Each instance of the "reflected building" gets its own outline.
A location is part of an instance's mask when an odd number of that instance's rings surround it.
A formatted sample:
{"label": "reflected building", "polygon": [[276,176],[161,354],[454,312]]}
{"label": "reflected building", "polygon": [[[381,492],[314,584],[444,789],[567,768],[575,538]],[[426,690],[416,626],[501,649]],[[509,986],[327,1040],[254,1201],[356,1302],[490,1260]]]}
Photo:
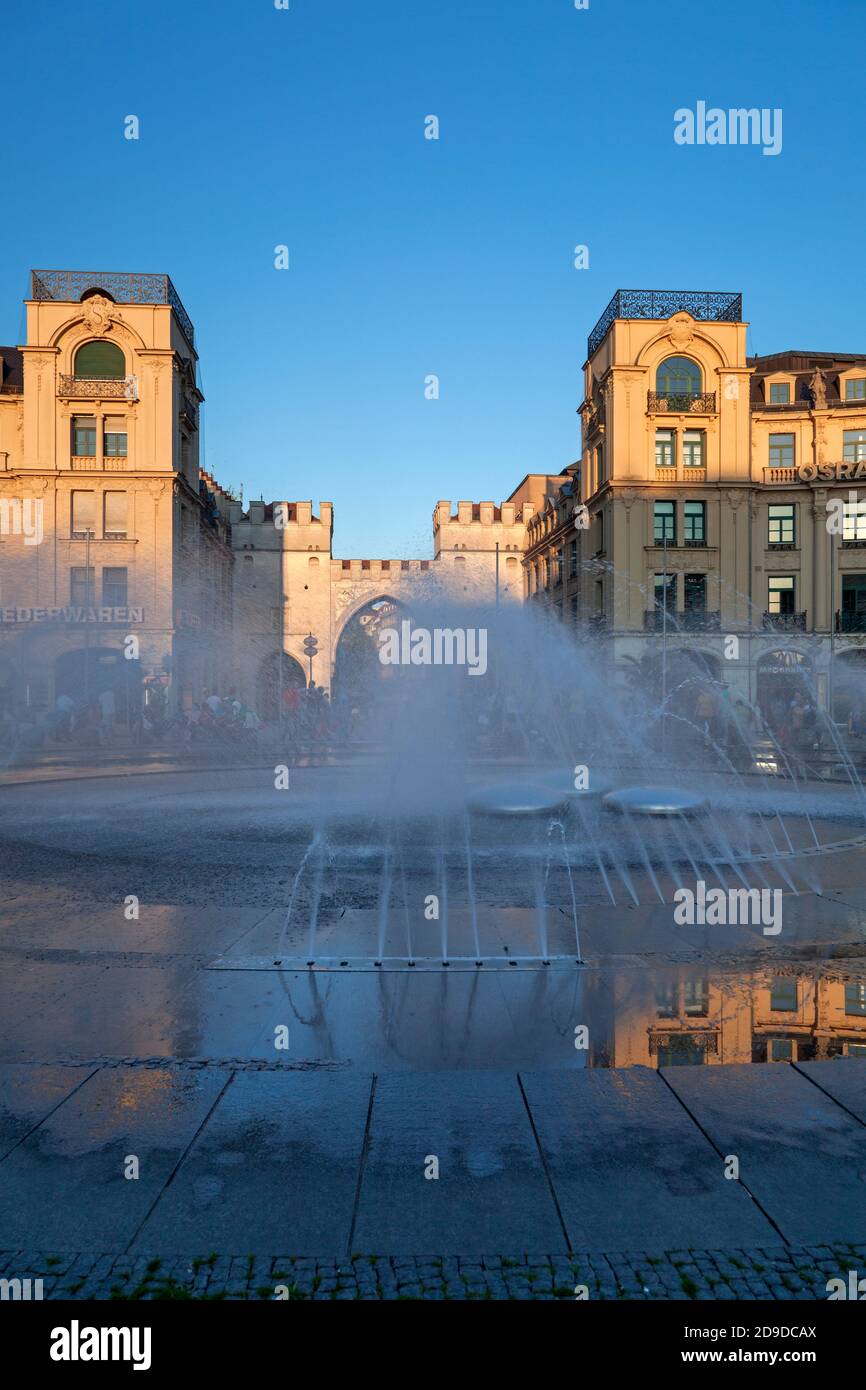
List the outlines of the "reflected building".
{"label": "reflected building", "polygon": [[722,968],[685,966],[666,969],[617,973],[613,981],[613,1037],[609,1065],[617,1067],[695,1065],[822,1060],[839,1056],[866,1057],[866,983],[827,971],[815,973],[789,968],[744,971]]}

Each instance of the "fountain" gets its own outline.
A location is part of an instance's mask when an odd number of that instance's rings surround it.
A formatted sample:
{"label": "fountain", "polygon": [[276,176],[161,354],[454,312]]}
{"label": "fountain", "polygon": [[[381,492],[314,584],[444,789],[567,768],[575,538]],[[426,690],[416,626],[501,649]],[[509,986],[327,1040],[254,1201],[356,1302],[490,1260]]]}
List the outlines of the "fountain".
{"label": "fountain", "polygon": [[[416,625],[452,630],[462,625],[487,632],[488,668],[481,679],[458,665],[388,667],[388,679],[367,663],[364,690],[352,692],[379,739],[375,759],[340,770],[338,794],[312,794],[310,808],[283,802],[285,816],[308,815],[316,830],[293,883],[286,921],[286,938],[306,930],[306,968],[432,971],[547,970],[585,966],[580,929],[587,908],[671,904],[676,890],[698,879],[724,888],[780,886],[787,893],[816,890],[821,855],[834,843],[864,834],[862,788],[828,794],[791,775],[783,790],[742,754],[748,739],[739,713],[727,733],[709,732],[671,702],[675,689],[662,701],[645,678],[614,687],[590,640],[579,643],[526,608],[483,610],[452,607],[432,600],[412,613]],[[322,873],[327,854],[337,886],[336,900],[323,900]],[[366,885],[360,902],[354,884]]]}

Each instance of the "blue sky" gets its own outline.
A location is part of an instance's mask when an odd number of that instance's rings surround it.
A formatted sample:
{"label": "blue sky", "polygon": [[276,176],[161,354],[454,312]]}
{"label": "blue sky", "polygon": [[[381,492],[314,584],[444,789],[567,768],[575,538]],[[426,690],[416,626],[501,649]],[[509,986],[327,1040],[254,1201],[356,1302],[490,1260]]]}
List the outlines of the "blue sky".
{"label": "blue sky", "polygon": [[[332,499],[336,510],[335,553],[344,556],[430,555],[432,511],[438,498],[500,501],[527,471],[558,471],[579,455],[578,407],[587,335],[616,287],[742,289],[752,352],[797,347],[866,352],[863,275],[865,104],[861,72],[866,9],[861,0],[764,0],[667,6],[640,0],[595,0],[582,12],[569,0],[291,0],[288,12],[265,0],[85,0],[79,5],[51,1],[8,10],[3,19],[4,190],[11,190],[0,226],[0,342],[20,342],[30,266],[169,272],[195,323],[204,391],[206,464],[224,484],[245,485],[245,497]],[[677,146],[672,113],[701,100],[713,105],[783,108],[783,152],[768,158],[756,147]],[[589,245],[590,269],[574,270],[574,245]],[[139,116],[140,140],[124,140],[124,117]],[[277,244],[289,246],[290,270],[273,269]],[[424,140],[424,117],[441,121],[439,141]],[[425,400],[424,380],[440,377],[440,400]]]}

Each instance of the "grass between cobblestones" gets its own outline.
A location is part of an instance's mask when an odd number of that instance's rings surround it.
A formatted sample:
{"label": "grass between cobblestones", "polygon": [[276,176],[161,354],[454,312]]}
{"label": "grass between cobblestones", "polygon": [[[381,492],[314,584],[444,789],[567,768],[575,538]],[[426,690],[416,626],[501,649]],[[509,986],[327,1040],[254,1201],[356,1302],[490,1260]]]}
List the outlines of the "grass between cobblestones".
{"label": "grass between cobblestones", "polygon": [[42,1279],[44,1299],[109,1300],[433,1300],[575,1300],[579,1286],[588,1300],[826,1300],[828,1280],[866,1267],[866,1246],[834,1245],[799,1247],[782,1246],[747,1250],[685,1250],[653,1255],[645,1252],[540,1256],[500,1255],[468,1258],[437,1256],[401,1258],[356,1253],[346,1260],[283,1256],[226,1256],[214,1251],[204,1256],[152,1259],[122,1255],[66,1254],[20,1251],[0,1251],[0,1279]]}

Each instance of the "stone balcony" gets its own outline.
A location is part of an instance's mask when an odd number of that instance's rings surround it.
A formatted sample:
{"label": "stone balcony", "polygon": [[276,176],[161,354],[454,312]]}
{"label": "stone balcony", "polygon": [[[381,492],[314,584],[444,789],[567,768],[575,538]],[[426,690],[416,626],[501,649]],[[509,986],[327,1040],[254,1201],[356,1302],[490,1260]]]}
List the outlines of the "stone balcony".
{"label": "stone balcony", "polygon": [[138,378],[132,375],[121,378],[90,378],[61,374],[58,379],[57,395],[65,399],[110,400],[115,399],[138,401]]}

